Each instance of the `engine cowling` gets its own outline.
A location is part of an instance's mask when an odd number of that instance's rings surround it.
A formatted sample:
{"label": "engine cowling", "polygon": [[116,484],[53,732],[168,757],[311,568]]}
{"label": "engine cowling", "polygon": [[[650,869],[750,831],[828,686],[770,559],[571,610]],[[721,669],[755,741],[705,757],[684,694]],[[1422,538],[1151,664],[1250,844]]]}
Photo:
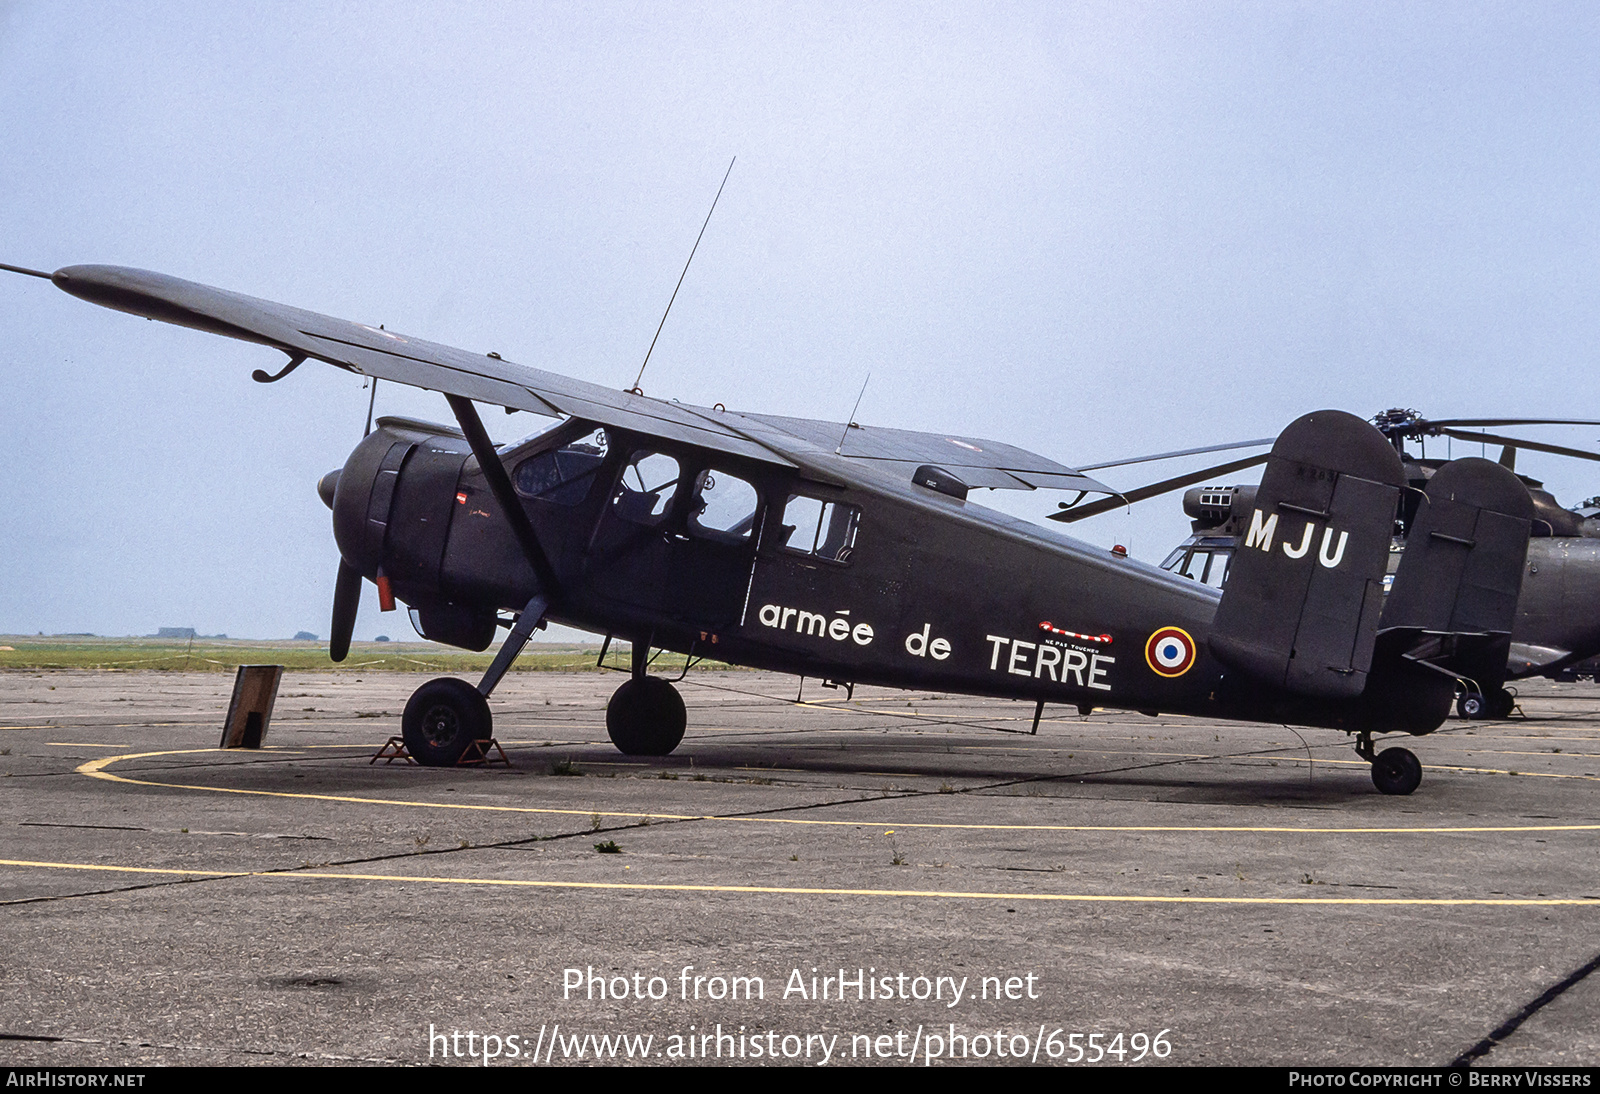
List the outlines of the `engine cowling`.
{"label": "engine cowling", "polygon": [[342,469],[324,476],[317,489],[332,510],[334,538],[344,562],[368,580],[385,579],[394,596],[412,607],[413,625],[427,639],[474,650],[485,650],[493,641],[496,623],[494,607],[453,602],[444,584],[443,562],[451,524],[458,501],[462,471],[472,451],[464,435],[453,427],[385,416],[353,451]]}

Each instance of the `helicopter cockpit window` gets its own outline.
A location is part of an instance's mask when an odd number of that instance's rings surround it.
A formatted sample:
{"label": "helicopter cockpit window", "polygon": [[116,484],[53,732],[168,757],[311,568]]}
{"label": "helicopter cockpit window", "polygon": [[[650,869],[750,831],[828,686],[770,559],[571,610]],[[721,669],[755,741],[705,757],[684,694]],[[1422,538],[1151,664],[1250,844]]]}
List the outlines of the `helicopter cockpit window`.
{"label": "helicopter cockpit window", "polygon": [[680,472],[678,460],[658,452],[641,451],[634,454],[623,472],[613,502],[616,514],[637,524],[654,525],[664,520],[676,490]]}
{"label": "helicopter cockpit window", "polygon": [[539,453],[519,463],[512,474],[514,486],[521,496],[541,499],[565,506],[577,505],[587,497],[593,480],[605,457],[607,444],[604,432],[598,431],[593,435],[559,448]]}
{"label": "helicopter cockpit window", "polygon": [[1204,545],[1185,544],[1172,552],[1162,564],[1162,568],[1219,589],[1224,587],[1232,554],[1231,550],[1210,550]]}
{"label": "helicopter cockpit window", "polygon": [[709,538],[728,540],[748,540],[755,524],[759,505],[759,497],[754,487],[745,480],[721,471],[709,469],[696,476],[688,523],[691,531]]}
{"label": "helicopter cockpit window", "polygon": [[785,506],[782,524],[782,543],[785,548],[829,561],[847,563],[854,549],[860,513],[858,508],[800,495],[790,495]]}

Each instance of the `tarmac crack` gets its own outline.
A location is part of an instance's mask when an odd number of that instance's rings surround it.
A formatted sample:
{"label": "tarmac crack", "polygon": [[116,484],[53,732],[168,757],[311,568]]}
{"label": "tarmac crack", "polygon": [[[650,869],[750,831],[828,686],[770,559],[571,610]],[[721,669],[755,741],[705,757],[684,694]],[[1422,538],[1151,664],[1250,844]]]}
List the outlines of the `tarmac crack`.
{"label": "tarmac crack", "polygon": [[1446,1066],[1453,1068],[1470,1066],[1488,1054],[1498,1045],[1506,1041],[1526,1022],[1538,1012],[1600,968],[1600,953],[1527,1004],[1495,1029],[1485,1038],[1458,1056]]}
{"label": "tarmac crack", "polygon": [[[274,1057],[342,1063],[405,1064],[414,1062],[403,1058],[370,1057],[308,1052],[304,1051],[204,1045],[187,1045],[174,1043],[130,1040],[109,1040],[80,1037],[13,1034],[0,1033],[0,1042],[9,1041],[60,1043],[108,1048],[131,1048],[154,1049],[183,1053],[198,1053],[208,1055],[239,1055],[251,1057]],[[138,1070],[141,1064],[125,1070]]]}

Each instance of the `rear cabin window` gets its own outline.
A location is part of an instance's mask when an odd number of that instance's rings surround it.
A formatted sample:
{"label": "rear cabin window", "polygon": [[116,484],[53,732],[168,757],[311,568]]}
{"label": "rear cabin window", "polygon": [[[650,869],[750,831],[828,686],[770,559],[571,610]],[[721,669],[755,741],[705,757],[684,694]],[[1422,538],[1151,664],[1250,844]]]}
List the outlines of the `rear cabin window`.
{"label": "rear cabin window", "polygon": [[617,515],[632,522],[649,526],[661,523],[665,518],[676,490],[681,471],[677,459],[659,452],[641,451],[635,453],[623,471],[613,502]]}
{"label": "rear cabin window", "polygon": [[797,494],[789,496],[785,506],[781,529],[783,546],[787,549],[832,562],[845,563],[849,561],[855,545],[860,512],[856,507]]}
{"label": "rear cabin window", "polygon": [[564,447],[535,454],[517,465],[513,473],[513,483],[518,493],[525,497],[541,499],[565,506],[577,505],[587,497],[596,474],[605,458],[606,444],[604,433],[598,432],[592,436]]}

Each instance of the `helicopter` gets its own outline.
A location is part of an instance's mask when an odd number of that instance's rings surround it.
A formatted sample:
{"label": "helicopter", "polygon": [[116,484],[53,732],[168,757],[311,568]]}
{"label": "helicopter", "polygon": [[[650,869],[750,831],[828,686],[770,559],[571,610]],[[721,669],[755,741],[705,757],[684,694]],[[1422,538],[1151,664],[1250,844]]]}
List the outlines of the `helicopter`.
{"label": "helicopter", "polygon": [[[478,685],[450,676],[424,682],[407,701],[400,725],[408,752],[423,765],[449,765],[493,732],[489,698],[534,631],[554,620],[631,644],[631,672],[606,705],[607,733],[624,754],[666,756],[683,740],[688,712],[673,682],[648,671],[657,650],[806,676],[850,688],[861,683],[1033,701],[1035,734],[1046,703],[1322,726],[1351,734],[1381,793],[1410,794],[1421,782],[1421,763],[1408,748],[1375,749],[1375,734],[1431,732],[1447,718],[1457,676],[1478,670],[1508,639],[1534,512],[1528,491],[1512,472],[1488,461],[1457,461],[1432,476],[1417,531],[1436,545],[1406,552],[1386,603],[1382,595],[1394,513],[1406,484],[1400,456],[1375,427],[1340,410],[1308,413],[1282,430],[1268,456],[1247,542],[1225,592],[974,504],[972,488],[1112,491],[1078,469],[990,440],[691,406],[603,386],[145,270],[82,264],[50,272],[7,266],[107,308],[259,344],[288,358],[278,372],[254,371],[257,382],[280,382],[311,358],[360,375],[441,392],[455,425],[386,416],[319,485],[339,551],[329,656],[345,659],[364,585],[374,584],[383,611],[405,603],[423,637],[478,652],[509,632]],[[496,447],[483,426],[477,403],[552,417],[552,427],[521,443]]]}
{"label": "helicopter", "polygon": [[[1536,514],[1528,547],[1527,568],[1504,669],[1463,683],[1456,707],[1462,717],[1508,717],[1516,697],[1502,685],[1505,681],[1536,676],[1567,677],[1579,665],[1600,654],[1600,613],[1593,610],[1600,599],[1600,499],[1590,499],[1572,511],[1562,507],[1537,479],[1518,476],[1528,489]],[[1518,447],[1587,460],[1600,460],[1595,453],[1519,438],[1469,431],[1470,427],[1545,425],[1600,425],[1594,420],[1530,418],[1425,419],[1415,410],[1392,408],[1370,419],[1402,456],[1408,487],[1398,510],[1386,584],[1392,581],[1428,481],[1451,461],[1415,455],[1405,449],[1404,442],[1434,436],[1502,445],[1498,463],[1513,471]],[[1247,529],[1256,487],[1240,485],[1192,487],[1183,495],[1184,513],[1192,519],[1192,534],[1162,561],[1162,568],[1221,589],[1226,582],[1229,563]],[[1263,462],[1264,457],[1256,455],[1127,493],[1136,501]],[[1254,440],[1159,456],[1154,458],[1256,446],[1267,442]],[[1052,513],[1052,520],[1081,520],[1090,505]]]}

